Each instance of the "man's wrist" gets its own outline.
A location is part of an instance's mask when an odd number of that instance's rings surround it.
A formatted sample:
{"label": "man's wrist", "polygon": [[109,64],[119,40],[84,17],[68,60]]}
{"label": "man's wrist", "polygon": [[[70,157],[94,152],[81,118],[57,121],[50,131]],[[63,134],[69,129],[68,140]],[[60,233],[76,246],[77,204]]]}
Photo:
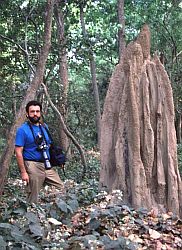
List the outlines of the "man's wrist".
{"label": "man's wrist", "polygon": [[21,174],[23,174],[27,173],[26,170],[20,170]]}

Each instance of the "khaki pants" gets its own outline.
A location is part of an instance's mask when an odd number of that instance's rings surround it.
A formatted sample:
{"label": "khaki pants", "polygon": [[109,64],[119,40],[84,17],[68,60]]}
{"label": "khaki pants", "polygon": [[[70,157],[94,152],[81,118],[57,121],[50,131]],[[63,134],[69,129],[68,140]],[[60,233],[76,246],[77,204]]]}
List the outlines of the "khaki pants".
{"label": "khaki pants", "polygon": [[25,161],[25,165],[29,178],[28,191],[27,202],[32,203],[37,203],[38,201],[38,197],[40,190],[45,184],[52,185],[58,188],[59,189],[63,189],[63,183],[60,178],[58,174],[54,169],[46,170],[44,166],[44,163],[31,161]]}

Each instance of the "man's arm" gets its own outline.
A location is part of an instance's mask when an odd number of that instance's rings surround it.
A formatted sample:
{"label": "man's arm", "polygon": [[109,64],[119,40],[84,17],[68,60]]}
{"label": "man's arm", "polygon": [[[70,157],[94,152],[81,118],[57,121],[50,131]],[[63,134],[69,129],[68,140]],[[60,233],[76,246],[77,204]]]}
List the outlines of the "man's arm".
{"label": "man's arm", "polygon": [[27,182],[28,184],[29,182],[29,177],[26,170],[24,163],[23,156],[23,147],[21,147],[15,146],[15,150],[16,158],[21,174],[21,176],[22,180]]}

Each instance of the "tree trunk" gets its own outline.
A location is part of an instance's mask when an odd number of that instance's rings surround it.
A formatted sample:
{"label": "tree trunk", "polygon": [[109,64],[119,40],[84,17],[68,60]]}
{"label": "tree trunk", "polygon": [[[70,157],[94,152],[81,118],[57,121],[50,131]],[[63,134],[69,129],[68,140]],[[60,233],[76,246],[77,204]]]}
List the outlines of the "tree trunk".
{"label": "tree trunk", "polygon": [[47,8],[45,25],[44,38],[44,44],[41,50],[38,62],[37,63],[36,71],[31,83],[28,89],[25,97],[17,114],[16,119],[9,132],[9,135],[7,141],[7,145],[2,154],[0,161],[0,173],[1,171],[0,180],[0,194],[2,194],[4,186],[5,178],[6,178],[11,160],[12,155],[14,151],[14,142],[16,130],[24,120],[25,118],[25,107],[28,101],[29,101],[35,98],[36,92],[38,88],[41,84],[43,80],[43,77],[46,63],[51,43],[51,37],[52,15],[54,3],[54,0],[47,0]]}
{"label": "tree trunk", "polygon": [[172,90],[169,79],[165,70],[158,57],[156,55],[151,61],[150,56],[150,32],[148,26],[145,25],[136,41],[129,44],[126,49],[121,63],[117,66],[112,76],[106,98],[103,111],[101,133],[101,163],[100,182],[101,186],[106,186],[110,190],[115,189],[119,189],[123,191],[125,201],[136,208],[141,207],[146,207],[150,209],[153,205],[160,210],[167,210],[182,215],[182,185],[177,162],[177,155],[176,136],[174,122],[174,110]]}
{"label": "tree trunk", "polygon": [[91,57],[90,61],[90,65],[92,80],[92,84],[93,88],[94,96],[96,111],[96,121],[97,135],[97,139],[99,147],[100,148],[101,131],[101,116],[100,105],[99,94],[97,82],[96,77],[96,67],[94,58],[93,54],[89,57]]}
{"label": "tree trunk", "polygon": [[[63,13],[61,9],[61,4],[60,6],[59,1],[58,0],[55,6],[55,15],[57,26],[58,45],[59,47],[59,66],[60,82],[60,86],[61,86],[63,91],[62,91],[60,100],[58,104],[58,108],[64,120],[65,123],[67,119],[68,110],[67,109],[67,97],[69,84],[68,81],[68,73],[67,60],[66,41],[64,33],[64,18]],[[69,142],[67,136],[62,128],[60,128],[60,137],[61,145],[65,152],[66,150],[67,152]]]}
{"label": "tree trunk", "polygon": [[119,63],[124,53],[125,47],[126,46],[125,39],[125,26],[124,9],[124,0],[118,0],[118,19],[120,26],[118,33],[118,38],[119,42],[118,40],[119,50]]}
{"label": "tree trunk", "polygon": [[176,128],[177,142],[179,145],[181,142],[182,132],[181,125],[181,121],[182,123],[181,118],[181,113],[177,111],[176,112],[176,123],[175,121]]}
{"label": "tree trunk", "polygon": [[[90,63],[90,67],[92,79],[92,83],[94,95],[95,104],[96,112],[96,119],[97,137],[98,145],[100,148],[101,130],[101,114],[100,105],[99,94],[97,82],[96,73],[96,66],[94,57],[94,53],[93,53],[91,45],[90,46],[89,51],[90,53],[89,57]],[[83,7],[84,6],[80,5],[80,19],[83,35],[86,41],[90,44],[90,42],[88,39],[86,30],[85,26],[84,17]]]}

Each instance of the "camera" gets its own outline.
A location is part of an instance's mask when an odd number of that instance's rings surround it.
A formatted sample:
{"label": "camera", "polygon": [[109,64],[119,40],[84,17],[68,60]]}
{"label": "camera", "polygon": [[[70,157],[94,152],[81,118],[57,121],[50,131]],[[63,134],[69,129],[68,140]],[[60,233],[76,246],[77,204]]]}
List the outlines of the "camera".
{"label": "camera", "polygon": [[42,135],[40,134],[38,134],[35,139],[35,141],[37,145],[37,150],[42,152],[42,153],[44,160],[45,169],[51,169],[52,166],[51,166],[47,153],[47,151],[46,151],[48,148],[47,144],[46,144],[44,139]]}
{"label": "camera", "polygon": [[42,151],[44,148],[46,151],[47,147],[47,146],[44,140],[42,135],[40,134],[38,134],[35,139],[35,141],[37,145],[37,149],[38,151]]}

